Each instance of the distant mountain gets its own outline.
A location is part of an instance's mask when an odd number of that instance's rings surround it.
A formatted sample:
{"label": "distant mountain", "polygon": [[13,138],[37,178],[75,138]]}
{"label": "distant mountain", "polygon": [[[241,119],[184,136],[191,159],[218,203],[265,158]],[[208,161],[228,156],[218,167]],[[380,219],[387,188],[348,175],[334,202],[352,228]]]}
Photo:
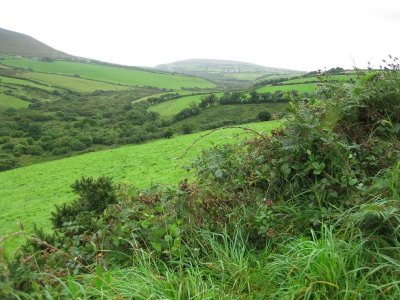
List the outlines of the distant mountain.
{"label": "distant mountain", "polygon": [[219,84],[231,86],[242,86],[244,87],[249,85],[256,80],[262,77],[274,75],[291,76],[305,73],[301,71],[278,68],[266,67],[256,64],[238,61],[213,59],[188,59],[166,64],[157,65],[155,69],[172,72],[176,72],[186,74],[205,77],[219,83]]}
{"label": "distant mountain", "polygon": [[18,55],[26,57],[38,57],[61,58],[68,58],[72,56],[65,53],[57,50],[35,39],[30,36],[20,33],[0,28],[0,53],[11,55]]}

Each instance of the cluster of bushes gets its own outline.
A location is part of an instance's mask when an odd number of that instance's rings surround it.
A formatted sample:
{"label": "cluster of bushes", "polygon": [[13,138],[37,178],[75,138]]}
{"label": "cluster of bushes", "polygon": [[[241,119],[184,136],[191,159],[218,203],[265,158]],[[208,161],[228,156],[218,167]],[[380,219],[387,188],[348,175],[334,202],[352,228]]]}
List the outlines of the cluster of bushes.
{"label": "cluster of bushes", "polygon": [[[294,102],[284,128],[267,136],[262,134],[240,145],[225,145],[206,150],[191,166],[197,179],[192,183],[184,180],[176,187],[155,187],[139,193],[132,193],[127,186],[113,184],[109,178],[90,179],[84,178],[72,185],[79,198],[71,204],[58,207],[52,218],[54,230],[51,235],[37,229],[34,235],[15,257],[1,277],[3,295],[51,294],[60,295],[75,293],[81,297],[85,289],[72,291],[79,279],[71,279],[73,274],[95,274],[110,285],[112,268],[131,267],[119,278],[134,277],[123,285],[114,281],[112,290],[101,283],[96,291],[116,297],[128,289],[130,294],[161,298],[175,291],[180,296],[224,297],[265,299],[270,298],[320,298],[335,299],[372,298],[399,298],[400,272],[400,81],[397,64],[391,70],[368,73],[352,85],[336,83],[325,86],[318,99]],[[156,287],[168,281],[167,291],[149,290],[132,282],[145,279]],[[163,272],[173,281],[162,276]]]}
{"label": "cluster of bushes", "polygon": [[281,82],[286,81],[290,79],[294,79],[301,78],[301,76],[297,76],[295,77],[282,77],[270,79],[260,80],[256,82],[253,86],[256,87],[261,87],[267,85],[272,85],[277,84]]}
{"label": "cluster of bushes", "polygon": [[[133,97],[141,97],[147,93],[154,93],[154,91],[138,90],[134,93],[130,91],[111,92],[103,91],[96,91],[89,95],[85,95],[69,90],[55,91],[57,99],[50,101],[28,100],[32,102],[27,109],[6,109],[0,110],[0,149],[8,157],[1,162],[1,170],[10,169],[33,161],[42,160],[89,151],[96,147],[141,143],[148,140],[172,136],[178,128],[171,129],[172,124],[200,113],[202,109],[218,104],[240,103],[231,100],[232,95],[240,94],[241,103],[252,103],[280,101],[281,96],[277,94],[265,95],[252,94],[251,98],[245,100],[245,93],[225,93],[220,99],[214,94],[205,95],[199,104],[194,104],[180,112],[171,120],[164,120],[159,118],[158,114],[147,110],[149,105],[176,98],[181,96],[175,93],[164,94],[159,97],[150,97],[147,102],[132,103]],[[193,127],[187,126],[178,130],[185,133],[193,132]],[[112,101],[113,105],[108,105]]]}
{"label": "cluster of bushes", "polygon": [[277,91],[273,93],[258,93],[253,89],[249,94],[241,92],[224,93],[219,100],[220,105],[233,104],[243,104],[266,103],[276,103],[289,102],[293,97],[298,97],[298,91],[295,90],[288,92]]}
{"label": "cluster of bushes", "polygon": [[153,105],[161,103],[165,101],[171,100],[172,99],[176,99],[182,97],[182,95],[178,93],[166,93],[168,94],[164,94],[158,97],[148,97],[146,101],[151,105]]}
{"label": "cluster of bushes", "polygon": [[[169,136],[166,127],[171,124],[160,119],[157,113],[147,111],[148,104],[144,103],[132,104],[132,96],[140,97],[142,95],[132,95],[132,92],[96,92],[90,95],[84,95],[71,91],[60,96],[60,99],[49,102],[37,102],[26,109],[12,109],[0,110],[0,149],[2,153],[7,154],[7,159],[1,160],[1,170],[11,169],[30,160],[30,157],[40,157],[44,159],[56,156],[63,156],[83,151],[87,151],[96,146],[107,146],[137,143],[152,139]],[[111,100],[114,105],[108,105]]]}
{"label": "cluster of bushes", "polygon": [[[298,91],[285,92],[277,91],[273,93],[258,93],[254,90],[249,93],[249,96],[247,92],[240,92],[236,91],[232,92],[226,92],[219,98],[214,94],[209,94],[203,97],[199,103],[192,102],[189,107],[184,109],[174,116],[173,121],[176,122],[199,114],[203,109],[217,105],[247,104],[268,103],[288,103],[290,99],[298,97]],[[269,118],[265,118],[266,113],[263,112],[255,118],[262,121],[271,120],[271,115]]]}

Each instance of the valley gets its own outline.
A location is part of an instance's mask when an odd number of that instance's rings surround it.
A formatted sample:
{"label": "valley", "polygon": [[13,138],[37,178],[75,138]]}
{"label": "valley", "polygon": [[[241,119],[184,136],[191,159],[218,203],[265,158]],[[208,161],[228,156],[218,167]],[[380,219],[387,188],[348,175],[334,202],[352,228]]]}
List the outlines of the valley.
{"label": "valley", "polygon": [[0,28],[0,299],[400,299],[400,293],[400,64],[397,57],[389,55],[380,68],[346,70],[340,67],[308,72],[221,59],[187,59],[150,67],[125,66],[67,54],[24,34]]}

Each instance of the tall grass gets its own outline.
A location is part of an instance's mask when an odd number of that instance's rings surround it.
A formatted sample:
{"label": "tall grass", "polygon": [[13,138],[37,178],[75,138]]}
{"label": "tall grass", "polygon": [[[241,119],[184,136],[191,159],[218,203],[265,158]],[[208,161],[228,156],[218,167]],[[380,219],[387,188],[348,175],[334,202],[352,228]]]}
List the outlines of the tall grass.
{"label": "tall grass", "polygon": [[[340,239],[336,236],[334,227],[323,226],[319,233],[311,231],[309,237],[300,237],[287,244],[274,249],[268,246],[261,250],[249,249],[248,243],[239,228],[232,234],[218,234],[204,231],[200,233],[199,248],[193,248],[191,257],[182,259],[171,264],[166,264],[151,253],[141,250],[136,251],[130,268],[107,271],[98,269],[90,275],[71,277],[64,284],[64,295],[74,298],[94,299],[376,299],[380,298],[391,299],[399,299],[400,295],[400,262],[387,255],[384,250],[366,245],[366,241],[357,237],[349,240]],[[399,244],[390,248],[390,251],[400,251]],[[194,258],[197,250],[202,254]]]}

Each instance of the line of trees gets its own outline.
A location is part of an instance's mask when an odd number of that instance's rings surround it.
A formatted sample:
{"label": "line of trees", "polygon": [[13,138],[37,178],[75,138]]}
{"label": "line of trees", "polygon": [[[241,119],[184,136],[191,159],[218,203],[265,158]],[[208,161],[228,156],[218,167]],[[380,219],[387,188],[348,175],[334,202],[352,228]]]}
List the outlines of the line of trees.
{"label": "line of trees", "polygon": [[[297,97],[299,92],[295,91],[285,92],[277,91],[273,93],[258,93],[254,90],[249,93],[245,92],[240,92],[236,91],[232,92],[226,92],[219,98],[214,94],[209,94],[203,97],[199,103],[192,102],[189,107],[184,109],[174,116],[173,121],[176,122],[199,114],[203,109],[217,105],[247,104],[270,103],[281,103],[288,102],[291,97]],[[268,120],[272,118],[269,112],[266,112],[270,115],[266,118],[267,114],[263,112],[264,113],[257,117],[260,120]]]}

